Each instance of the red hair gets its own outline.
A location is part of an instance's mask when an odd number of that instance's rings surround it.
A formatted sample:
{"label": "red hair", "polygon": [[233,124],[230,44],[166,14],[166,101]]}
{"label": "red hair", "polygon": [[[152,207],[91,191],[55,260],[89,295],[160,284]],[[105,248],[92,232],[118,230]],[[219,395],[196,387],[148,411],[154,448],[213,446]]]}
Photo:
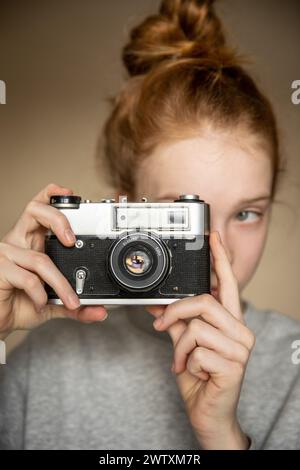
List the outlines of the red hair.
{"label": "red hair", "polygon": [[139,25],[132,29],[129,43],[124,47],[122,56],[129,75],[128,79],[118,94],[112,101],[113,109],[104,126],[104,151],[105,165],[109,172],[112,184],[130,197],[134,198],[135,190],[135,170],[141,160],[145,158],[160,144],[168,140],[180,139],[199,134],[199,128],[208,122],[219,128],[233,128],[241,125],[261,138],[271,159],[273,176],[271,192],[273,200],[277,190],[279,175],[283,171],[280,153],[276,119],[271,104],[242,65],[246,61],[232,49],[227,46],[223,29],[214,9],[214,0],[163,0],[158,14],[148,17]]}

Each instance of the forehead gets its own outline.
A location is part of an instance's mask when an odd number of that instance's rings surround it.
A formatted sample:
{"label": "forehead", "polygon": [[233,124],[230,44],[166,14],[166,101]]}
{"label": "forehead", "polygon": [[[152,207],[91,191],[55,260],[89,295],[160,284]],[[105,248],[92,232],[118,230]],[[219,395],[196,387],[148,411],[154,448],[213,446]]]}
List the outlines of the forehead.
{"label": "forehead", "polygon": [[258,138],[241,130],[223,131],[212,130],[208,128],[198,136],[163,144],[157,147],[153,153],[142,163],[137,173],[137,193],[157,196],[163,194],[196,193],[208,201],[228,197],[232,199],[250,197],[270,191],[272,176],[271,161],[266,149]]}

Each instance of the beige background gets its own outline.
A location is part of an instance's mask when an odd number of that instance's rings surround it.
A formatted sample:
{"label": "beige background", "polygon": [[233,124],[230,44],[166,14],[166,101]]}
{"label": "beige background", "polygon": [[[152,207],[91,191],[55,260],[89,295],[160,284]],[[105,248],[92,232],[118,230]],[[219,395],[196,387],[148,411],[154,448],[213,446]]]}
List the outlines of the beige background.
{"label": "beige background", "polygon": [[[114,193],[105,182],[95,158],[97,139],[102,124],[109,111],[105,99],[117,91],[124,78],[120,57],[120,51],[130,28],[147,14],[156,12],[158,1],[154,0],[62,0],[54,2],[47,0],[1,0],[0,33],[0,78],[7,83],[7,105],[0,105],[0,150],[1,162],[0,185],[1,216],[0,239],[11,227],[25,204],[41,188],[50,182],[72,187],[74,192],[94,201]],[[299,135],[300,107],[291,104],[291,82],[300,78],[299,48],[300,40],[300,5],[299,1],[263,0],[225,0],[218,3],[217,9],[227,28],[232,44],[238,45],[241,52],[248,53],[254,61],[253,72],[272,100],[279,118],[284,152],[288,162],[288,173],[278,198],[284,203],[276,204],[266,251],[254,278],[243,294],[259,307],[273,308],[300,319],[300,247],[299,199],[300,191],[300,139]],[[7,341],[9,349],[21,335],[15,335]]]}

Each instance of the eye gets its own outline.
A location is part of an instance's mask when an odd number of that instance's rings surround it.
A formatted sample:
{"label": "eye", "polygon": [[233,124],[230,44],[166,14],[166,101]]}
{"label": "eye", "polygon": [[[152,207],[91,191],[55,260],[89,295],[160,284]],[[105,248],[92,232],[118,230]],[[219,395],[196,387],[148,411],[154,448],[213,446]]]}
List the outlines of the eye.
{"label": "eye", "polygon": [[[262,213],[255,211],[246,210],[239,212],[237,215],[237,219],[242,222],[247,221],[256,220],[262,217],[263,215]],[[252,215],[252,217],[249,217],[249,215]]]}

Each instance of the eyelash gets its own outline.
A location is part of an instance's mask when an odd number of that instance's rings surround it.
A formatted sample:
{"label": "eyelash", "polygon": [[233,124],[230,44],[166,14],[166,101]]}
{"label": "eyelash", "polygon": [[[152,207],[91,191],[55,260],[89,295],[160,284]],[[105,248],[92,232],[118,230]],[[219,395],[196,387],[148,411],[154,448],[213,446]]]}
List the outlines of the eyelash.
{"label": "eyelash", "polygon": [[[239,214],[248,213],[252,213],[256,214],[257,218],[257,220],[262,218],[264,214],[260,212],[248,210],[242,210],[244,211],[240,211],[237,215],[238,216]],[[240,222],[244,222],[246,220],[239,220]]]}

